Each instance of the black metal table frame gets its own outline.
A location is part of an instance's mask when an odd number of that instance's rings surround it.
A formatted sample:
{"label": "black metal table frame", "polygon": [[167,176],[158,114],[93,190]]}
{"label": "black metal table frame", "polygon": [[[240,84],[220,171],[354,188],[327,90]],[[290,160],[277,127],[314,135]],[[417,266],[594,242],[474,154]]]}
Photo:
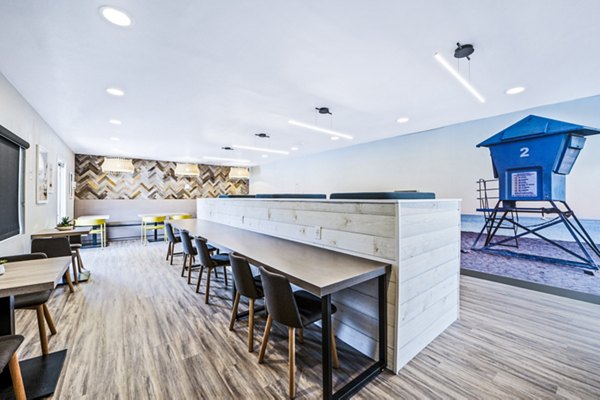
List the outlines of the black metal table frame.
{"label": "black metal table frame", "polygon": [[[348,398],[357,392],[380,373],[386,369],[387,365],[387,289],[386,280],[387,274],[374,278],[378,280],[378,306],[379,360],[375,362],[359,375],[347,383],[335,393],[333,391],[333,370],[331,340],[322,340],[323,395],[323,399],[343,399]],[[322,338],[331,338],[331,295],[326,295],[321,297],[322,323]],[[249,313],[248,310],[237,314],[235,320],[248,317]],[[265,311],[265,307],[256,307],[255,312]],[[233,297],[235,297],[235,284],[232,291]]]}

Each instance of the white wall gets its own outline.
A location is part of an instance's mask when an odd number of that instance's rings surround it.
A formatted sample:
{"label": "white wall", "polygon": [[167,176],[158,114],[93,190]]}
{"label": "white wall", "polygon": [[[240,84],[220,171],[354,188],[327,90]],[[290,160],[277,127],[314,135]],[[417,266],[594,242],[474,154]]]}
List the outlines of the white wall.
{"label": "white wall", "polygon": [[[593,127],[600,128],[600,95],[582,99],[455,125],[410,135],[406,135],[280,162],[275,162],[253,168],[251,172],[250,194],[286,192],[325,193],[352,191],[390,191],[404,189],[415,189],[435,192],[438,198],[463,198],[463,214],[474,214],[477,206],[475,189],[477,178],[493,178],[493,173],[488,149],[474,147],[480,142],[528,115],[533,114]],[[600,136],[590,136],[567,181],[567,200],[580,218],[600,218]],[[485,106],[474,103],[474,107]],[[307,139],[313,133],[307,132]]]}
{"label": "white wall", "polygon": [[[50,194],[48,203],[37,205],[35,201],[35,189],[36,145],[39,144],[47,149],[49,154],[49,159],[54,165],[54,179],[56,183],[57,161],[61,160],[66,163],[67,173],[74,170],[74,154],[2,74],[0,74],[0,124],[30,143],[31,147],[26,151],[25,202],[25,233],[0,242],[0,255],[7,255],[21,253],[30,251],[30,233],[56,225],[57,211],[57,193]],[[73,201],[69,200],[68,211],[71,217],[73,210]]]}

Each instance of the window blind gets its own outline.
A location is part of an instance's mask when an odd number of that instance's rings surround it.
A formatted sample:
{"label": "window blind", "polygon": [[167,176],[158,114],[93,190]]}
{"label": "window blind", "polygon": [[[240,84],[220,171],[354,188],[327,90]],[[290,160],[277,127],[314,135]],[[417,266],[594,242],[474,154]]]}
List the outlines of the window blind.
{"label": "window blind", "polygon": [[21,183],[23,179],[21,168],[21,160],[22,148],[28,148],[29,144],[18,137],[0,125],[0,241],[19,234],[20,232],[20,199]]}

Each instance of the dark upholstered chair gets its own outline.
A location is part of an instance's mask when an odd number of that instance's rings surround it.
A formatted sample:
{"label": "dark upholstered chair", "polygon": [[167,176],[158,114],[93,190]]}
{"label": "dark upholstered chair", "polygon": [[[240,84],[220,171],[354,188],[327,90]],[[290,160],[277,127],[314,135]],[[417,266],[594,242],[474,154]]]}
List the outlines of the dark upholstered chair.
{"label": "dark upholstered chair", "polygon": [[13,388],[14,395],[17,400],[26,400],[25,388],[24,387],[19,363],[16,352],[19,347],[24,340],[23,336],[17,335],[8,335],[6,336],[0,336],[0,372],[4,371],[4,368],[8,365],[10,372]]}
{"label": "dark upholstered chair", "polygon": [[[48,345],[48,340],[46,330],[46,322],[48,325],[52,335],[57,333],[53,319],[47,306],[47,302],[52,294],[52,290],[46,290],[44,291],[14,296],[14,309],[35,309],[37,313],[37,317],[40,340],[43,355],[49,354]],[[26,254],[11,256],[4,256],[0,257],[8,262],[14,262],[44,259],[48,257],[43,253],[35,253],[31,254]]]}
{"label": "dark upholstered chair", "polygon": [[[72,264],[75,265],[75,256],[72,251],[70,246],[69,239],[65,237],[61,237],[57,238],[45,238],[33,239],[31,243],[31,253],[44,253],[49,258],[61,257],[66,256],[70,256],[72,260]],[[69,271],[66,271],[63,276],[71,292],[75,292]],[[74,267],[74,274],[76,271]]]}
{"label": "dark upholstered chair", "polygon": [[170,264],[173,265],[173,257],[176,253],[175,252],[175,246],[177,243],[181,243],[181,237],[175,235],[172,225],[168,221],[165,224],[165,231],[167,236],[168,244],[168,248],[166,258],[167,261],[170,257]]}
{"label": "dark upholstered chair", "polygon": [[205,292],[205,304],[209,304],[210,279],[212,270],[215,269],[215,276],[217,273],[216,268],[223,267],[225,285],[228,286],[227,277],[227,272],[226,268],[230,263],[228,254],[218,254],[211,256],[206,239],[202,238],[195,238],[194,240],[200,261],[200,267],[201,267],[196,288],[196,293],[199,293],[203,272],[206,267],[207,271]]}
{"label": "dark upholstered chair", "polygon": [[[261,346],[258,362],[262,363],[263,361],[273,320],[282,324],[288,326],[289,354],[289,398],[295,398],[295,329],[301,330],[313,323],[321,320],[321,299],[303,290],[293,292],[290,284],[287,278],[281,275],[269,272],[260,267],[261,277],[267,309],[269,313]],[[333,328],[332,326],[331,338],[323,338],[323,340],[331,340],[332,347],[333,363],[334,368],[339,368],[339,363]],[[332,304],[332,315],[338,309]]]}
{"label": "dark upholstered chair", "polygon": [[260,299],[264,297],[260,276],[253,276],[252,271],[248,262],[245,258],[230,252],[229,257],[236,289],[236,292],[229,328],[232,332],[237,315],[239,303],[241,296],[249,298],[249,320],[248,343],[248,351],[253,353],[254,331],[254,304],[256,299]]}
{"label": "dark upholstered chair", "polygon": [[[183,256],[184,256],[181,275],[184,278],[186,269],[188,270],[188,284],[191,284],[191,270],[200,267],[200,265],[194,265],[195,258],[198,254],[197,250],[192,243],[191,237],[187,231],[181,229],[180,236],[183,249]],[[207,246],[209,253],[218,252],[218,249],[208,244]]]}

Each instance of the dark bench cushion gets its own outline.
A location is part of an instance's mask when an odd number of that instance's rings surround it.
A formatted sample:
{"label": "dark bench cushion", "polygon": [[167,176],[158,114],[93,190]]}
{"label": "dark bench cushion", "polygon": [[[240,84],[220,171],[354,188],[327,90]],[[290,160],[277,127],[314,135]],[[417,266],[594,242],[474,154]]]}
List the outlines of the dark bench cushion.
{"label": "dark bench cushion", "polygon": [[258,194],[257,193],[256,198],[268,198],[289,199],[326,199],[326,195],[324,194]]}
{"label": "dark bench cushion", "polygon": [[222,198],[254,198],[257,196],[251,195],[220,195],[217,197]]}
{"label": "dark bench cushion", "polygon": [[435,199],[435,193],[429,192],[398,191],[400,192],[365,192],[343,193],[333,193],[330,195],[330,199],[351,199],[374,200],[383,200],[422,199]]}

